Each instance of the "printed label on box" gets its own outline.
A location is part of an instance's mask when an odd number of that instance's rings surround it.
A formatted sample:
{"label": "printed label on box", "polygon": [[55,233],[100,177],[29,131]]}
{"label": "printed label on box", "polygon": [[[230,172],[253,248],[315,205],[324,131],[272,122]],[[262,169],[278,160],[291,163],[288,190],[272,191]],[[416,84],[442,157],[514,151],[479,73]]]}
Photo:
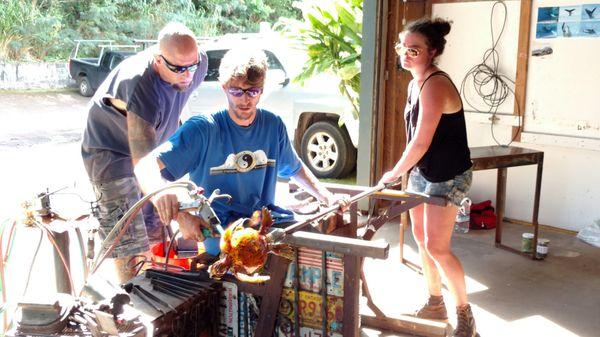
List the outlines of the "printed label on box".
{"label": "printed label on box", "polygon": [[220,312],[219,319],[220,317],[219,328],[219,337],[238,337],[238,290],[236,284],[229,282],[222,282],[223,290],[220,300]]}
{"label": "printed label on box", "polygon": [[[306,290],[312,292],[319,293],[321,290],[322,263],[321,252],[317,250],[313,250],[304,248],[299,248],[299,289]],[[343,266],[342,256],[339,254],[328,252],[326,253],[327,277],[327,291],[328,295],[343,297],[343,275],[344,271]],[[296,266],[294,261],[289,265],[284,284],[285,287],[292,288],[294,283]]]}
{"label": "printed label on box", "polygon": [[[298,305],[300,318],[300,327],[308,327],[321,330],[322,326],[322,316],[321,312],[322,298],[320,294],[313,293],[301,290],[299,293],[299,301]],[[343,311],[343,298],[329,295],[327,297],[327,324],[329,333],[341,333],[342,329]],[[289,325],[293,330],[294,321],[294,293],[293,289],[283,288],[282,299],[280,304],[279,313],[289,321]]]}

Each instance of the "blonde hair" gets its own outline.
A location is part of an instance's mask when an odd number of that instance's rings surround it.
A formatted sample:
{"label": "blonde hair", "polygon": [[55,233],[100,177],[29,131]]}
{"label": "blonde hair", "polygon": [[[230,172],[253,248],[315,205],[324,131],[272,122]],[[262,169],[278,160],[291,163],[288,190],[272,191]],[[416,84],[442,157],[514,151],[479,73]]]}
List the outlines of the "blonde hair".
{"label": "blonde hair", "polygon": [[227,52],[222,59],[219,69],[219,82],[222,84],[226,84],[233,80],[241,79],[253,86],[260,86],[264,85],[266,74],[268,67],[267,57],[262,49],[251,47],[235,47]]}

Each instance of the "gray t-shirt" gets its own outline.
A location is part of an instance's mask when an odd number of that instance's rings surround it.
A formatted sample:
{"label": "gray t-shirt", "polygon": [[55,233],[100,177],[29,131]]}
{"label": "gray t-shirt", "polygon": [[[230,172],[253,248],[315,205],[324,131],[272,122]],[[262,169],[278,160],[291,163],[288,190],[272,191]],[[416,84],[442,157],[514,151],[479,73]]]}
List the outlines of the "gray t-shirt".
{"label": "gray t-shirt", "polygon": [[192,84],[184,91],[177,91],[168,83],[162,80],[152,66],[153,52],[151,48],[128,58],[121,63],[111,72],[98,89],[89,104],[89,113],[86,128],[84,132],[82,144],[82,155],[85,166],[91,181],[95,183],[102,183],[125,177],[134,176],[133,167],[128,141],[127,130],[127,116],[107,103],[109,98],[115,98],[127,103],[127,112],[134,113],[155,127],[157,144],[161,144],[169,138],[178,127],[180,114],[190,95],[200,84],[206,75],[208,63],[205,52],[200,52],[201,64],[194,74]]}

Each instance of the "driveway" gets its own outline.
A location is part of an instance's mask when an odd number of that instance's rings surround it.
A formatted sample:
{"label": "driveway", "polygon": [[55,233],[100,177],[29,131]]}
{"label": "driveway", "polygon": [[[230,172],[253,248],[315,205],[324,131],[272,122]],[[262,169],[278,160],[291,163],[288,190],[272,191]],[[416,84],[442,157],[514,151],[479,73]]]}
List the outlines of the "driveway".
{"label": "driveway", "polygon": [[[0,101],[2,105],[0,112],[0,159],[1,170],[0,179],[0,205],[0,219],[15,216],[22,202],[47,189],[53,190],[69,186],[68,191],[80,194],[84,199],[92,196],[81,159],[79,147],[87,115],[86,105],[90,100],[70,91],[50,93],[14,93],[0,92]],[[63,201],[73,204],[72,200],[65,200],[79,197],[72,195],[64,195],[55,197],[58,206]],[[88,208],[86,203],[79,203],[84,211]],[[81,210],[69,210],[75,212]]]}

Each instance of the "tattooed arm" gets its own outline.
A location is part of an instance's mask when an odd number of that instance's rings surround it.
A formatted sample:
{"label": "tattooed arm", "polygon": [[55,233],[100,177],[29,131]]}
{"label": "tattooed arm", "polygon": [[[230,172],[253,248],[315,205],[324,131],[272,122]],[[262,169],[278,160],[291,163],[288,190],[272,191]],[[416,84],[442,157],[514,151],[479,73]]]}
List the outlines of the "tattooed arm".
{"label": "tattooed arm", "polygon": [[126,105],[123,101],[116,99],[111,99],[111,104],[118,110],[125,114],[127,119],[128,137],[128,141],[134,167],[138,162],[139,160],[154,149],[156,145],[156,133],[154,127],[149,123],[134,113],[126,112]]}

